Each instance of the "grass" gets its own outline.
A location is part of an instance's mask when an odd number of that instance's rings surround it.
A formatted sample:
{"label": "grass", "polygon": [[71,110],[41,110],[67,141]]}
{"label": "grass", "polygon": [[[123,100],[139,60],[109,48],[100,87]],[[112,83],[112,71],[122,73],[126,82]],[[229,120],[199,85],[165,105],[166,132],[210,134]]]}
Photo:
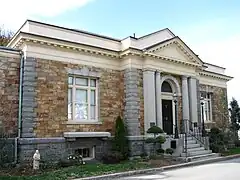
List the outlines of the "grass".
{"label": "grass", "polygon": [[140,169],[147,168],[150,166],[149,165],[135,161],[126,161],[128,162],[123,162],[119,164],[106,165],[104,164],[88,164],[81,166],[75,166],[66,168],[62,168],[51,172],[47,172],[39,175],[31,176],[0,176],[0,180],[62,180],[78,178],[86,177],[90,176],[94,176],[113,173],[126,171]]}
{"label": "grass", "polygon": [[228,151],[223,153],[224,156],[233,155],[240,154],[240,147],[236,147],[236,148],[229,149]]}

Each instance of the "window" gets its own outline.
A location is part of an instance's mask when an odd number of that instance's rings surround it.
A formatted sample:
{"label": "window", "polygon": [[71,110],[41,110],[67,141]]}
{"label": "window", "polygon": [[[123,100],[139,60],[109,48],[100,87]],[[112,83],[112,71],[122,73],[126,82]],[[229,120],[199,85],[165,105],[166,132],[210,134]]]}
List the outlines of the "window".
{"label": "window", "polygon": [[162,83],[161,92],[163,92],[172,93],[172,89],[170,85],[167,81],[165,81]]}
{"label": "window", "polygon": [[68,118],[69,120],[80,121],[97,121],[97,79],[89,78],[85,77],[69,76],[68,81]]}
{"label": "window", "polygon": [[82,158],[86,159],[90,159],[95,158],[95,148],[94,147],[90,148],[85,147],[83,148],[79,148],[75,150],[75,154],[77,154],[82,156]]}
{"label": "window", "polygon": [[[202,97],[204,98],[203,113],[204,117],[204,121],[208,122],[212,121],[212,94],[210,93],[202,92],[201,94],[201,98]],[[202,118],[202,114],[201,112],[201,116]],[[202,112],[202,109],[201,110]]]}

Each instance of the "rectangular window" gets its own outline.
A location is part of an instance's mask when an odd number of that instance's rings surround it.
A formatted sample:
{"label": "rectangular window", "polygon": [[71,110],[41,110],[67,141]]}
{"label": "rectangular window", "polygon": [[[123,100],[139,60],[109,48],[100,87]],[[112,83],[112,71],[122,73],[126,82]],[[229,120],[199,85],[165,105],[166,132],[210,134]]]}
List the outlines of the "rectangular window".
{"label": "rectangular window", "polygon": [[80,147],[82,148],[75,149],[75,154],[81,155],[83,159],[90,159],[95,158],[95,147],[90,148],[88,147]]}
{"label": "rectangular window", "polygon": [[97,121],[97,79],[91,78],[82,77],[74,76],[69,76],[68,81],[68,118],[69,120],[80,121]]}
{"label": "rectangular window", "polygon": [[[209,122],[213,121],[212,120],[212,97],[211,93],[209,93],[203,92],[205,93],[201,93],[201,97],[205,98],[204,99],[203,112],[204,117],[204,121]],[[202,107],[201,109],[201,119],[202,117]]]}

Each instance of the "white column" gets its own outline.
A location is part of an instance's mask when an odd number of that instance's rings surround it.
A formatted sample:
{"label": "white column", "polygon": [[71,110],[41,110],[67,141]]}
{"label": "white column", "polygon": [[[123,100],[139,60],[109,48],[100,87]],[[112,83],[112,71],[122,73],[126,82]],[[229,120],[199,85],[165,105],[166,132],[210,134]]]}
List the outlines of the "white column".
{"label": "white column", "polygon": [[162,72],[157,71],[156,74],[156,116],[157,126],[161,128],[163,128],[162,125],[162,106],[161,91],[161,75],[160,73]]}
{"label": "white column", "polygon": [[182,111],[183,119],[185,125],[185,129],[187,133],[189,129],[189,102],[188,84],[188,80],[186,76],[182,76],[182,107],[183,107]]}
{"label": "white column", "polygon": [[156,113],[155,90],[155,71],[150,69],[145,69],[143,72],[143,85],[144,103],[144,126],[145,134],[150,127],[150,123],[155,123],[156,125]]}
{"label": "white column", "polygon": [[198,115],[197,106],[198,102],[196,101],[198,101],[197,96],[197,82],[195,77],[190,77],[189,82],[189,97],[190,113],[190,119],[194,124],[194,122],[198,122]]}

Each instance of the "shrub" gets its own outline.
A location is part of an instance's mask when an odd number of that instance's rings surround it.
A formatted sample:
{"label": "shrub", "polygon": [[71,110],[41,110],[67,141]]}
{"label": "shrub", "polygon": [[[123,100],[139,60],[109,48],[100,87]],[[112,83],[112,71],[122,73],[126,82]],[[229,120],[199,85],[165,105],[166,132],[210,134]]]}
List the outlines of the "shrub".
{"label": "shrub", "polygon": [[171,148],[167,148],[169,149],[166,149],[166,153],[172,155],[174,152],[175,151]]}
{"label": "shrub", "polygon": [[105,164],[115,164],[120,163],[121,159],[123,159],[122,154],[119,152],[111,152],[104,154],[102,157],[102,162]]}
{"label": "shrub", "polygon": [[155,143],[156,142],[155,138],[147,138],[145,142],[148,143]]}
{"label": "shrub", "polygon": [[142,158],[146,158],[148,156],[146,152],[144,152],[140,154],[141,159]]}
{"label": "shrub", "polygon": [[161,147],[161,143],[162,144],[166,141],[165,137],[161,136],[162,135],[156,136],[159,134],[165,132],[162,129],[156,126],[154,126],[150,127],[147,131],[147,133],[152,134],[155,136],[152,138],[145,139],[147,140],[144,142],[149,143],[153,143],[153,152],[155,156],[156,153],[156,144],[159,143]]}
{"label": "shrub", "polygon": [[240,140],[235,140],[234,143],[236,147],[240,147]]}
{"label": "shrub", "polygon": [[217,128],[213,128],[210,130],[209,137],[210,149],[215,153],[219,153],[224,151],[225,149],[225,141],[227,140],[224,140],[224,133],[223,133]]}
{"label": "shrub", "polygon": [[160,154],[164,154],[165,150],[161,148],[159,149],[157,149],[157,153]]}
{"label": "shrub", "polygon": [[147,133],[151,134],[155,134],[153,135],[163,133],[165,132],[159,127],[157,126],[154,126],[150,127],[147,131]]}
{"label": "shrub", "polygon": [[165,137],[161,136],[157,136],[159,137],[156,137],[156,142],[162,144],[166,141]]}
{"label": "shrub", "polygon": [[127,131],[124,125],[124,123],[121,117],[119,115],[116,120],[115,131],[115,136],[113,140],[113,150],[118,152],[122,155],[122,159],[124,160],[128,158],[129,154],[129,148],[127,136]]}
{"label": "shrub", "polygon": [[156,158],[158,157],[154,154],[153,156],[153,154],[149,156],[149,159],[154,160],[158,159]]}
{"label": "shrub", "polygon": [[66,167],[78,165],[82,165],[86,163],[84,162],[82,156],[77,154],[71,154],[66,157],[68,158],[61,159],[60,162],[60,166],[62,167]]}

